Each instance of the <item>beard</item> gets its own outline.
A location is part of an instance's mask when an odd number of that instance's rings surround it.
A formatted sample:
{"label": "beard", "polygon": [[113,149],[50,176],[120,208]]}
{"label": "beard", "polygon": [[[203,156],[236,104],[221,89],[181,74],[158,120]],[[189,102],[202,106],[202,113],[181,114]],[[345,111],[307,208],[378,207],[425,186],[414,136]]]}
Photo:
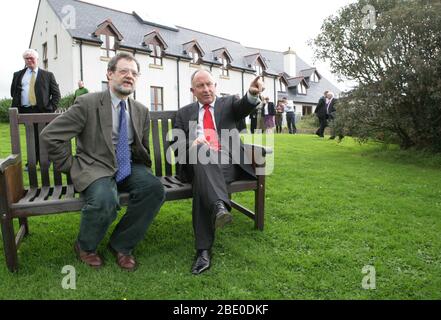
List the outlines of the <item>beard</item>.
{"label": "beard", "polygon": [[133,85],[132,88],[127,88],[123,87],[123,85],[118,84],[114,84],[113,87],[114,91],[119,94],[121,95],[128,96],[134,92],[135,90]]}

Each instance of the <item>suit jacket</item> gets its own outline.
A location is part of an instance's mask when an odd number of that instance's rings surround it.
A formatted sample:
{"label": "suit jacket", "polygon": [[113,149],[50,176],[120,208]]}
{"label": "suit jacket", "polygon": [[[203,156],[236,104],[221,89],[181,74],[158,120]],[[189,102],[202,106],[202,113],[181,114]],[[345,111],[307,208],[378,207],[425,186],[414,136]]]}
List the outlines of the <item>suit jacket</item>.
{"label": "suit jacket", "polygon": [[[37,108],[40,113],[50,113],[54,112],[57,108],[61,97],[58,85],[53,74],[53,73],[44,70],[39,67],[38,73],[35,84],[35,92],[37,103]],[[21,98],[22,88],[21,82],[27,68],[14,73],[12,82],[11,87],[12,107],[17,107],[22,106]]]}
{"label": "suit jacket", "polygon": [[[193,142],[197,136],[197,126],[199,118],[199,103],[195,102],[182,108],[177,112],[175,125],[175,129],[183,130],[185,134],[185,141],[179,140],[174,140],[174,146],[177,162],[177,174],[181,181],[187,182],[192,181],[193,174],[192,167],[189,163],[189,149]],[[218,135],[222,147],[229,142],[222,141],[221,132],[222,129],[227,129],[229,130],[236,129],[237,122],[249,115],[255,109],[257,105],[250,104],[246,95],[240,99],[236,96],[217,97],[214,108],[214,116]],[[241,159],[245,159],[238,165],[251,176],[255,177],[254,171],[251,165],[251,162],[245,154],[243,144],[237,131],[233,134],[231,139],[239,143],[240,147]],[[179,154],[179,150],[186,150],[185,159],[182,154]]]}
{"label": "suit jacket", "polygon": [[327,111],[326,108],[326,99],[323,95],[319,100],[316,108],[314,113],[320,118],[325,118],[326,116]]}
{"label": "suit jacket", "polygon": [[[268,102],[268,115],[272,115],[272,116],[276,115],[276,112],[275,107],[273,102]],[[265,106],[263,106],[262,111],[263,115],[264,113],[263,109],[264,111]]]}
{"label": "suit jacket", "polygon": [[[73,106],[50,123],[42,132],[40,137],[47,145],[50,160],[54,162],[55,167],[62,172],[70,173],[75,189],[80,192],[86,189],[91,183],[100,178],[114,175],[117,170],[117,164],[115,152],[112,140],[112,108],[110,92],[106,91],[83,95],[77,98]],[[150,116],[147,107],[129,97],[129,110],[131,122],[134,132],[134,141],[131,147],[133,162],[144,164],[151,168],[151,163],[149,147],[149,136]],[[75,157],[68,153],[66,142],[70,141],[73,137],[77,137],[77,151]]]}
{"label": "suit jacket", "polygon": [[336,111],[335,106],[336,102],[337,104],[337,99],[334,98],[330,101],[329,106],[329,108],[327,104],[325,108],[325,109],[327,112],[327,116],[329,119],[333,119]]}

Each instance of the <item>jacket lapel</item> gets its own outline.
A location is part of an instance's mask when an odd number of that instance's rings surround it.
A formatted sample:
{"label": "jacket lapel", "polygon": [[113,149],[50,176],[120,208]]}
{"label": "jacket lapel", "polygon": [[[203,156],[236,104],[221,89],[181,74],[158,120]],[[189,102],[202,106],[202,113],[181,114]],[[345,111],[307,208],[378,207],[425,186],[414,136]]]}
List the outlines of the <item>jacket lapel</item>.
{"label": "jacket lapel", "polygon": [[115,152],[112,141],[112,131],[113,127],[112,118],[112,106],[111,99],[109,90],[102,93],[101,101],[100,99],[101,104],[99,107],[99,120],[103,136],[105,140],[107,146],[113,155],[115,155]]}
{"label": "jacket lapel", "polygon": [[134,131],[134,135],[137,141],[140,142],[141,140],[141,136],[138,129],[142,128],[142,124],[139,122],[142,121],[138,109],[134,107],[135,103],[133,99],[129,97],[128,102],[129,100],[129,109],[131,124]]}
{"label": "jacket lapel", "polygon": [[220,126],[222,113],[223,110],[222,105],[223,100],[220,100],[220,98],[216,98],[216,100],[214,108],[214,115],[216,124],[216,128],[219,136],[220,136],[221,128]]}

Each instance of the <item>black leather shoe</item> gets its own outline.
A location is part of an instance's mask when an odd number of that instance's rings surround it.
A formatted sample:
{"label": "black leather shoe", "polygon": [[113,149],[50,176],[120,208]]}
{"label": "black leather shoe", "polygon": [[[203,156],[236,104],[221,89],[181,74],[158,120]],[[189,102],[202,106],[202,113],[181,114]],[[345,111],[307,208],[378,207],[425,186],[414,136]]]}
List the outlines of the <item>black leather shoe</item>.
{"label": "black leather shoe", "polygon": [[221,228],[228,224],[232,222],[232,217],[231,213],[227,210],[223,201],[220,200],[216,202],[214,206],[214,210],[216,218],[215,224],[215,228]]}
{"label": "black leather shoe", "polygon": [[210,254],[208,250],[198,250],[197,253],[196,258],[191,271],[193,275],[198,275],[205,271],[209,269],[211,265],[211,259]]}

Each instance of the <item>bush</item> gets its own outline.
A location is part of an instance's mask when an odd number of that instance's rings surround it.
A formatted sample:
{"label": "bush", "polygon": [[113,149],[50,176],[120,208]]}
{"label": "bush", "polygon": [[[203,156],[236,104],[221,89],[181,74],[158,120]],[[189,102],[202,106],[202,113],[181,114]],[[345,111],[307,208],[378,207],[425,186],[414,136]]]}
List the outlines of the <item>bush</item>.
{"label": "bush", "polygon": [[9,121],[9,110],[10,106],[12,103],[12,99],[4,99],[0,100],[0,122],[4,123],[8,123]]}
{"label": "bush", "polygon": [[312,114],[308,115],[302,116],[301,120],[296,124],[296,127],[300,129],[306,129],[315,128],[319,127],[319,122],[317,117],[315,114]]}
{"label": "bush", "polygon": [[[343,78],[354,80],[357,84],[347,96],[339,101],[337,111],[341,128],[364,141],[371,138],[398,142],[403,149],[413,148],[426,149],[441,152],[441,83],[440,79],[441,67],[441,25],[441,1],[395,0],[377,0],[373,2],[368,0],[359,0],[341,9],[337,16],[332,16],[325,20],[321,33],[314,41],[317,58],[329,61],[333,72]],[[372,12],[371,21],[367,24],[366,7]]]}
{"label": "bush", "polygon": [[62,98],[61,99],[59,103],[58,108],[59,111],[64,110],[66,110],[70,108],[70,106],[72,106],[75,100],[74,94],[71,94],[67,95]]}

